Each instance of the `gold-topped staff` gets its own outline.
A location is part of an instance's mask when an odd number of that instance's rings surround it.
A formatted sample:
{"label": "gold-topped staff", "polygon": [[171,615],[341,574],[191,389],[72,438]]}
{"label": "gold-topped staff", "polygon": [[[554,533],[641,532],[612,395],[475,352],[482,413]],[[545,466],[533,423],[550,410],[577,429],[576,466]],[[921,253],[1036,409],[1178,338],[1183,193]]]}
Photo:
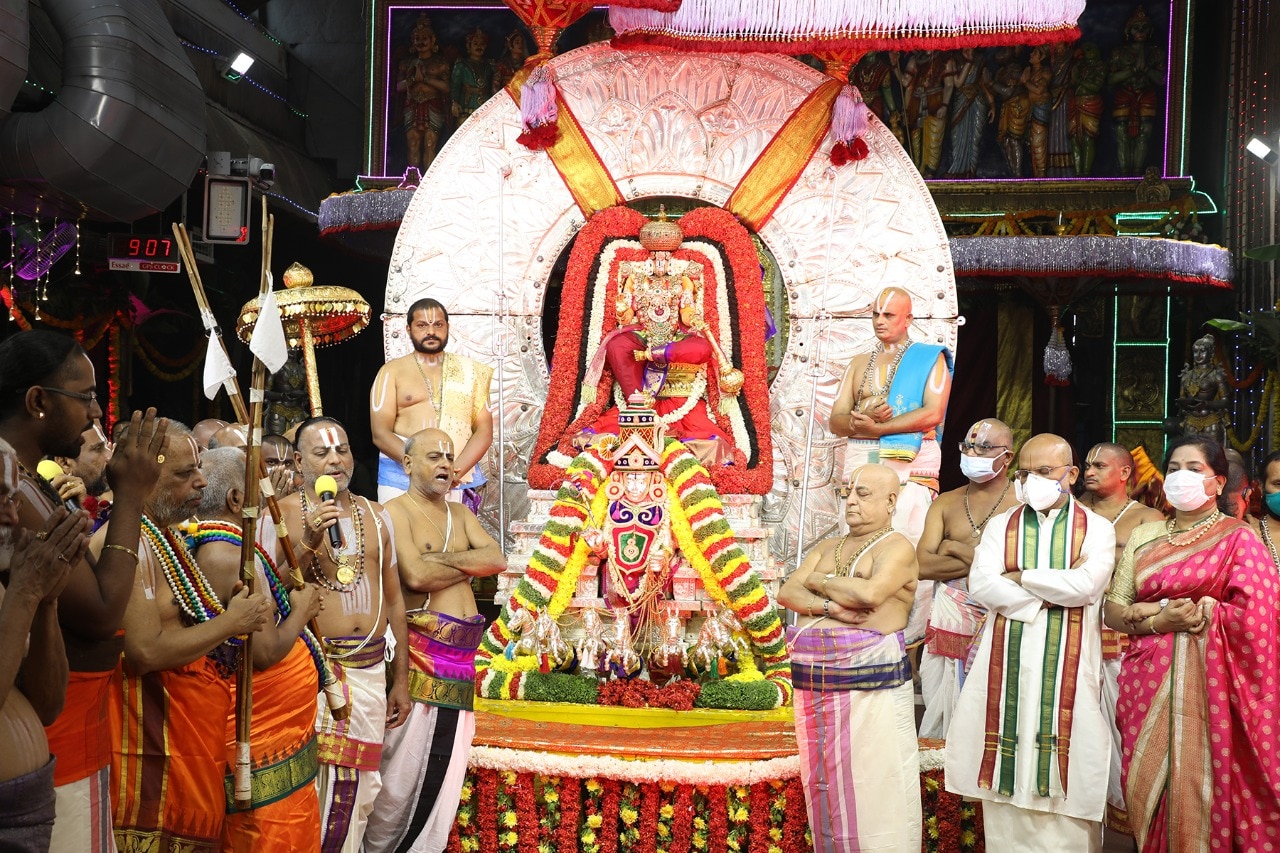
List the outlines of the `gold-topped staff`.
{"label": "gold-topped staff", "polygon": [[[371,314],[370,305],[358,292],[345,287],[313,284],[314,278],[309,268],[295,262],[284,272],[283,279],[287,289],[277,294],[277,302],[279,306],[289,350],[301,349],[306,373],[312,417],[319,416],[323,413],[314,348],[336,344],[355,336],[368,326]],[[258,306],[256,301],[250,301],[242,308],[237,324],[237,334],[244,340],[257,320]]]}

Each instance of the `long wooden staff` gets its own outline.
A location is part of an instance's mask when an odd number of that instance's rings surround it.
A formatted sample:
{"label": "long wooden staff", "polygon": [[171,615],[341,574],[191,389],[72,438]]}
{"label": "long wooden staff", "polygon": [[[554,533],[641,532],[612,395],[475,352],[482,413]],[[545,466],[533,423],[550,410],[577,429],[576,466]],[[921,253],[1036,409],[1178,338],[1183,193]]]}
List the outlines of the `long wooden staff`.
{"label": "long wooden staff", "polygon": [[[256,577],[256,532],[261,503],[258,472],[261,460],[261,448],[263,403],[267,371],[261,359],[255,353],[253,361],[249,413],[246,425],[248,430],[246,454],[245,491],[242,507],[241,582],[251,595],[254,589]],[[253,666],[252,655],[253,635],[251,631],[245,638],[237,679],[236,732],[236,755],[234,795],[237,808],[248,811],[252,806],[251,767],[251,734]],[[262,261],[259,296],[260,304],[270,291],[270,269],[274,222],[267,210],[267,199],[262,196]],[[259,329],[262,318],[259,314]]]}
{"label": "long wooden staff", "polygon": [[[278,501],[271,486],[264,460],[260,459],[258,468],[262,495],[264,496],[289,568],[290,579],[296,589],[305,585],[305,580],[296,556]],[[182,223],[174,223],[172,229],[181,255],[186,266],[196,300],[209,333],[216,336],[219,345],[226,352],[225,343],[218,332],[196,264],[188,233]],[[332,716],[339,721],[348,719],[350,710],[341,686],[326,656],[323,660],[323,686]],[[224,384],[239,423],[248,423],[249,415],[235,377],[229,377]],[[317,620],[313,618],[307,626],[318,639],[322,637]]]}

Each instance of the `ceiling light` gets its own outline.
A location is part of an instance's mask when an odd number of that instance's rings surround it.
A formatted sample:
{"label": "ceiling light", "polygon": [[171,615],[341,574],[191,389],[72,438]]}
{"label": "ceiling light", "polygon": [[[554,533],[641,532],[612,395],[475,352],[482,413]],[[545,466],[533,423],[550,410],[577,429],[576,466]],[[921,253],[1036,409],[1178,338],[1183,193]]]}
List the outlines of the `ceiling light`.
{"label": "ceiling light", "polygon": [[216,63],[219,71],[223,77],[232,82],[238,82],[253,64],[255,60],[252,56],[240,50],[232,59],[219,58]]}
{"label": "ceiling light", "polygon": [[1280,161],[1280,153],[1269,143],[1259,136],[1253,136],[1246,145],[1246,150],[1269,165],[1274,165]]}

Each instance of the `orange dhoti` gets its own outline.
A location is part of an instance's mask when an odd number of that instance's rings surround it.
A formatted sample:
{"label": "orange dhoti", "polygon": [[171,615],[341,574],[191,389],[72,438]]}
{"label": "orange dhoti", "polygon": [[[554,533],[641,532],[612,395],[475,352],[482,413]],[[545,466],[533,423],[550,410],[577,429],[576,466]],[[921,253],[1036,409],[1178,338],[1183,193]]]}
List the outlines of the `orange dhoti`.
{"label": "orange dhoti", "polygon": [[53,725],[45,728],[50,752],[57,760],[54,775],[57,814],[50,849],[54,851],[74,851],[78,853],[110,853],[116,849],[112,829],[109,785],[112,745],[118,738],[118,729],[113,732],[109,709],[111,696],[118,695],[120,667],[118,662],[115,668],[101,672],[70,672],[63,710]]}
{"label": "orange dhoti", "polygon": [[[312,851],[320,847],[320,811],[315,783],[318,765],[315,729],[315,699],[318,688],[317,668],[305,643],[299,638],[285,658],[270,668],[254,674],[251,731],[252,774],[251,783],[253,807],[247,811],[234,810],[233,775],[225,776],[226,820],[223,832],[223,850],[245,853]],[[236,748],[234,703],[226,719],[226,762],[233,767]]]}
{"label": "orange dhoti", "polygon": [[225,727],[232,702],[230,681],[209,658],[204,657],[177,669],[138,675],[125,663],[121,701],[111,703],[112,714],[118,717],[120,737],[113,746],[111,768],[116,844],[123,850],[180,850],[184,853],[212,853],[219,848],[226,808],[224,781],[227,770]]}

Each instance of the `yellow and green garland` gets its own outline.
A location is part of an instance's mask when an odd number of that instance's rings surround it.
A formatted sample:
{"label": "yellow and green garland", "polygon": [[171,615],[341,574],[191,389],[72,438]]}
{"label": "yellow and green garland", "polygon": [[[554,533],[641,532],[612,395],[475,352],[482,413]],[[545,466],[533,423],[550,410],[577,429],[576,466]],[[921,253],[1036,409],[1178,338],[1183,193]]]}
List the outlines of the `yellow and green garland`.
{"label": "yellow and green garland", "polygon": [[[733,612],[750,636],[754,652],[763,662],[763,676],[778,689],[777,706],[790,704],[792,691],[783,625],[777,609],[725,518],[723,505],[707,471],[681,442],[668,438],[661,454],[661,471],[670,486],[668,504],[674,538],[687,561],[696,569],[710,598]],[[513,609],[524,609],[560,618],[573,596],[579,576],[592,551],[581,535],[589,515],[594,526],[601,526],[608,505],[602,486],[612,470],[612,461],[593,448],[577,456],[570,464],[547,523],[524,574],[497,619],[486,632],[476,656],[478,695],[493,699],[523,699],[526,677],[539,666],[535,656],[505,658],[504,649],[514,637],[508,626]],[[755,662],[746,662],[748,676]]]}

